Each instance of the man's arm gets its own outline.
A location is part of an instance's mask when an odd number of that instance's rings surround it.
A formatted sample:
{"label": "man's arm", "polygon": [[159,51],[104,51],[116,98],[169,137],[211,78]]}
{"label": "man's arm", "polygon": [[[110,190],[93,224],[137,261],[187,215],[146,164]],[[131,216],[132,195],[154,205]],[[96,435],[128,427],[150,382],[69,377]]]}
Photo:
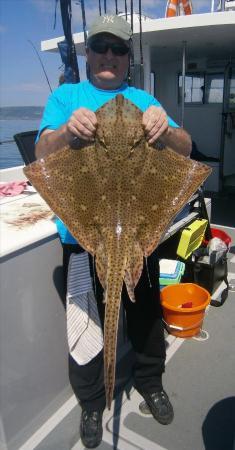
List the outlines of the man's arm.
{"label": "man's arm", "polygon": [[191,152],[192,148],[192,141],[190,135],[182,128],[177,128],[168,126],[168,129],[160,136],[160,140],[166,145],[172,148],[176,152],[185,156],[189,156]]}
{"label": "man's arm", "polygon": [[94,137],[97,125],[97,121],[95,113],[85,108],[80,108],[74,112],[68,121],[68,122],[56,130],[45,129],[41,134],[40,138],[36,146],[35,154],[37,158],[42,158],[62,148],[67,145],[71,145],[75,138],[79,138],[85,141],[91,141]]}
{"label": "man's arm", "polygon": [[54,130],[46,129],[42,132],[39,140],[36,145],[35,152],[36,157],[37,159],[46,157],[49,154],[54,152],[71,143],[75,136],[71,137],[72,136],[67,133],[65,126],[63,126],[56,130]]}
{"label": "man's arm", "polygon": [[143,125],[145,129],[147,139],[150,145],[160,139],[162,143],[172,148],[176,152],[185,156],[189,156],[191,152],[192,144],[191,138],[189,134],[182,128],[176,128],[169,126],[168,122],[168,118],[166,113],[163,108],[155,106],[151,106],[143,113]]}

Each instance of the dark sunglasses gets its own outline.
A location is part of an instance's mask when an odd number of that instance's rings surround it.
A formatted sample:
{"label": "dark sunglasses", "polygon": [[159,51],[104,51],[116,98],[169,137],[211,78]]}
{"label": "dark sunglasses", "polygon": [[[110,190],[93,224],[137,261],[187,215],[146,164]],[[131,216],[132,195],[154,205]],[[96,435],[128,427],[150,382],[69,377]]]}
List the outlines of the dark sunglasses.
{"label": "dark sunglasses", "polygon": [[100,54],[104,54],[107,53],[108,49],[111,49],[112,53],[117,56],[123,56],[129,53],[129,47],[124,44],[120,43],[115,43],[104,41],[99,40],[95,40],[90,42],[89,46],[93,52]]}

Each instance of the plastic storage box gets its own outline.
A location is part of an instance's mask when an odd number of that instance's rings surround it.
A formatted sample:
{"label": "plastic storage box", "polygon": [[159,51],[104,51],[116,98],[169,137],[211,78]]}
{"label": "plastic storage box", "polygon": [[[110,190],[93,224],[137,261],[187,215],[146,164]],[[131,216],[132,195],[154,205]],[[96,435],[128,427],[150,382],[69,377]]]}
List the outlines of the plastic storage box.
{"label": "plastic storage box", "polygon": [[161,286],[164,286],[179,283],[183,274],[185,269],[185,265],[183,262],[175,260],[167,259],[160,259],[160,276],[159,281]]}
{"label": "plastic storage box", "polygon": [[187,227],[183,229],[177,250],[177,255],[184,259],[186,259],[191,255],[193,251],[200,247],[201,243],[202,243],[208,222],[206,219],[197,219],[188,226]]}

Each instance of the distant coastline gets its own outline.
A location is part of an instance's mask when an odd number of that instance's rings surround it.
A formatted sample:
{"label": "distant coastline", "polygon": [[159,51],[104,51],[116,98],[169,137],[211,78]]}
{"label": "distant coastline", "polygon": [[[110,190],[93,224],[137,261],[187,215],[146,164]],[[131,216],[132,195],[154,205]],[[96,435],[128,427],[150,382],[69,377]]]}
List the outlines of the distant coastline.
{"label": "distant coastline", "polygon": [[43,109],[45,109],[41,106],[15,106],[10,107],[0,107],[0,119],[8,119],[6,120],[13,119],[18,119],[27,120],[32,119],[32,120],[36,119],[40,119],[42,117]]}

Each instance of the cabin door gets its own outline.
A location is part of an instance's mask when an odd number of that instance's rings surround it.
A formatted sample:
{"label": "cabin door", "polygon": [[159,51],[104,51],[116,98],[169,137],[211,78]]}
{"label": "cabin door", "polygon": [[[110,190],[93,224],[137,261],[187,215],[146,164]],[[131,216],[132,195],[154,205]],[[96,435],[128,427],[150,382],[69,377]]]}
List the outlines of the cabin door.
{"label": "cabin door", "polygon": [[221,145],[221,154],[220,158],[221,162],[221,171],[220,176],[222,183],[222,188],[230,188],[235,189],[235,68],[229,63],[225,71],[224,86],[223,108],[222,117]]}

